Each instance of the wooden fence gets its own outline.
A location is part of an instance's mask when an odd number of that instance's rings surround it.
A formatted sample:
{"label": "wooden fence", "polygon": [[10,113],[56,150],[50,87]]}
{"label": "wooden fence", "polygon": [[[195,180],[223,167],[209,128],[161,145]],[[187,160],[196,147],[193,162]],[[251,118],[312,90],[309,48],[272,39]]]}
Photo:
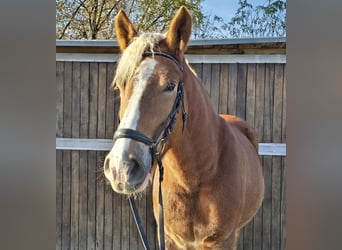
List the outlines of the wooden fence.
{"label": "wooden fence", "polygon": [[[102,172],[102,164],[118,121],[117,115],[120,96],[110,88],[115,70],[118,50],[116,42],[95,42],[57,41],[56,80],[57,102],[56,144],[57,212],[57,232],[56,249],[143,249],[137,230],[130,212],[127,198],[114,193],[106,182]],[[259,249],[285,250],[285,146],[286,84],[285,39],[280,39],[258,40],[231,40],[192,42],[189,47],[189,61],[204,83],[218,112],[238,115],[252,124],[257,131],[259,142],[268,144],[274,152],[261,153],[264,170],[266,188],[263,206],[253,220],[246,226],[241,234],[238,250]],[[137,203],[152,249],[157,249],[155,223],[153,218],[150,187],[146,192],[140,196]]]}

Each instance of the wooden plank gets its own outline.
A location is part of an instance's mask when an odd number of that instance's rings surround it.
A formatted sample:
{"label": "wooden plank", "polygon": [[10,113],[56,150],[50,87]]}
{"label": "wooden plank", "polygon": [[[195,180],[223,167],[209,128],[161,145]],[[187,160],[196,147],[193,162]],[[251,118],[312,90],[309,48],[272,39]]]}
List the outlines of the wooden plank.
{"label": "wooden plank", "polygon": [[195,72],[198,78],[202,80],[203,79],[202,76],[203,78],[202,70],[203,64],[199,63],[193,64],[195,63],[191,63],[190,67],[191,65],[191,67]]}
{"label": "wooden plank", "polygon": [[258,137],[258,141],[261,142],[263,141],[263,124],[264,118],[263,120],[264,112],[264,108],[265,88],[265,65],[262,65],[258,64],[256,70],[256,89],[255,96],[256,100],[255,107],[255,117],[254,128]]}
{"label": "wooden plank", "polygon": [[[114,240],[115,234],[114,230],[113,217],[117,215],[113,212],[115,208],[113,200],[114,193],[109,183],[104,179],[104,207],[104,249],[106,250],[119,249],[114,246]],[[105,138],[112,138],[114,130],[114,92],[112,88],[111,89],[111,84],[113,79],[114,65],[113,63],[107,63],[106,66],[106,112],[105,117],[106,115],[105,128]]]}
{"label": "wooden plank", "polygon": [[96,152],[94,151],[89,151],[88,154],[88,180],[87,178],[88,186],[88,196],[87,205],[88,209],[87,218],[87,248],[88,250],[92,250],[96,249]]}
{"label": "wooden plank", "polygon": [[211,68],[211,75],[210,90],[210,94],[214,109],[218,112],[219,106],[219,95],[220,95],[219,91],[220,83],[219,85],[220,68],[220,64],[213,64]]}
{"label": "wooden plank", "polygon": [[63,214],[63,151],[57,150],[56,153],[56,250],[62,250],[62,238],[63,220],[62,222]]}
{"label": "wooden plank", "polygon": [[[281,197],[280,202],[281,200],[280,209],[280,227],[281,241],[280,248],[281,250],[285,250],[286,248],[286,197],[285,193],[286,187],[286,158],[284,157],[282,158],[281,167]],[[282,116],[282,130],[281,141],[284,142],[286,141],[286,65],[283,65],[284,78],[283,83],[283,104],[282,109],[283,107]]]}
{"label": "wooden plank", "polygon": [[[80,194],[79,217],[79,249],[87,249],[87,238],[88,234],[87,230],[88,224],[88,151],[80,151]],[[80,138],[88,138],[88,123],[89,101],[89,92],[88,94],[89,86],[89,63],[81,63],[80,67],[81,71],[80,102]]]}
{"label": "wooden plank", "polygon": [[277,156],[286,156],[286,144],[278,143],[259,143],[259,155]]}
{"label": "wooden plank", "polygon": [[[96,249],[104,249],[105,233],[107,237],[108,235],[104,230],[104,210],[105,206],[104,187],[105,178],[103,172],[103,165],[105,156],[104,152],[97,152],[97,160],[96,169],[97,173],[96,186]],[[106,65],[105,63],[99,63],[98,70],[98,94],[97,98],[98,102],[97,109],[97,138],[105,138],[106,110],[106,92],[107,88]],[[111,237],[111,231],[110,234]]]}
{"label": "wooden plank", "polygon": [[80,110],[80,138],[88,138],[89,120],[89,68],[89,63],[81,63],[81,86],[80,93],[81,91],[80,103],[81,101]]}
{"label": "wooden plank", "polygon": [[209,64],[203,64],[202,73],[202,80],[204,85],[206,89],[210,96],[210,92],[211,76],[211,65]]}
{"label": "wooden plank", "polygon": [[106,105],[107,85],[107,68],[105,63],[99,63],[99,71],[98,76],[99,80],[98,85],[99,83],[98,90],[98,105],[97,112],[98,110],[97,117],[97,138],[105,138],[105,133],[106,133],[105,129],[106,123]]}
{"label": "wooden plank", "polygon": [[269,55],[254,54],[252,55],[236,55],[238,54],[230,55],[211,55],[207,54],[195,55],[189,55],[189,54],[185,56],[187,58],[189,62],[194,63],[216,64],[225,63],[239,63],[243,64],[252,63],[286,63],[286,55],[273,55],[275,54]]}
{"label": "wooden plank", "polygon": [[247,76],[247,65],[245,64],[239,64],[238,67],[238,73],[237,90],[236,109],[236,115],[242,118],[242,119],[246,119],[246,96]]}
{"label": "wooden plank", "polygon": [[105,151],[109,151],[113,145],[113,141],[110,139],[93,139],[77,138],[79,139],[73,138],[57,138],[56,141],[56,149],[63,150],[86,150]]}
{"label": "wooden plank", "polygon": [[[72,151],[71,154],[71,245],[70,249],[78,249],[79,235],[79,168],[80,160],[79,151]],[[72,86],[72,120],[71,137],[79,137],[79,132],[80,110],[80,63],[76,62],[77,63],[73,63]]]}
{"label": "wooden plank", "polygon": [[80,95],[81,89],[80,84],[81,86],[81,70],[80,63],[76,62],[72,64],[72,115],[72,132],[71,136],[77,138],[80,136]]}
{"label": "wooden plank", "polygon": [[237,89],[238,71],[238,65],[234,63],[229,65],[229,77],[228,96],[228,113],[232,115],[236,115],[236,107],[237,93]]}
{"label": "wooden plank", "polygon": [[[261,64],[255,64],[255,70],[254,89],[249,85],[253,85],[250,81],[254,78],[253,69],[249,67],[248,83],[248,91],[250,94],[247,94],[248,98],[247,107],[247,117],[248,121],[251,121],[253,115],[254,117],[253,126],[257,134],[259,142],[262,140],[263,134],[263,111],[264,107],[263,103],[264,95],[264,70],[265,65]],[[263,220],[263,210],[261,207],[258,212],[255,216],[253,220],[253,250],[261,250],[262,248],[263,230],[262,232]],[[253,99],[250,95],[254,91],[255,96],[254,109],[254,115],[251,114],[252,110],[252,99]],[[259,152],[263,151],[263,149],[259,143]]]}
{"label": "wooden plank", "polygon": [[56,103],[57,101],[56,110],[56,136],[58,137],[62,137],[63,135],[63,121],[64,123],[63,116],[63,104],[64,96],[63,92],[64,84],[64,62],[57,62],[56,65]]}
{"label": "wooden plank", "polygon": [[64,81],[63,96],[64,94],[63,103],[63,137],[71,137],[72,116],[72,63],[66,62],[64,65]]}
{"label": "wooden plank", "polygon": [[[279,157],[272,157],[272,238],[271,243],[272,249],[280,249],[281,243],[281,216],[281,193],[282,171],[282,159]],[[282,121],[283,85],[283,65],[276,64],[274,70],[275,70],[274,77],[273,101],[272,132],[272,142],[281,142],[282,138]]]}
{"label": "wooden plank", "polygon": [[[96,198],[96,216],[95,220],[96,226],[96,248],[94,249],[104,249],[104,233],[105,235],[104,228],[104,210],[105,206],[104,199],[104,178],[103,174],[102,167],[104,156],[104,152],[96,152],[96,164],[94,168],[96,172],[96,194],[95,192]],[[100,130],[98,127],[98,131]]]}
{"label": "wooden plank", "polygon": [[274,82],[273,95],[272,93],[273,99],[273,107],[272,134],[272,142],[279,143],[283,142],[282,141],[282,126],[283,108],[282,106],[284,102],[283,97],[284,76],[283,65],[279,64],[276,64],[274,70],[275,70],[274,77]]}
{"label": "wooden plank", "polygon": [[72,151],[71,154],[71,245],[70,249],[79,249],[79,207],[80,201],[79,197],[80,191],[80,179],[79,181],[80,176],[79,172],[80,162],[80,152],[78,151]]}
{"label": "wooden plank", "polygon": [[106,129],[105,138],[113,138],[114,131],[116,123],[115,118],[117,113],[115,113],[115,92],[111,87],[113,79],[115,68],[115,64],[113,63],[108,63],[107,66],[107,72],[106,76],[107,78],[106,87],[107,91],[106,92]]}
{"label": "wooden plank", "polygon": [[263,235],[262,228],[262,222],[263,224],[262,217],[262,207],[261,207],[256,214],[253,219],[253,250],[261,250],[262,248],[262,237],[263,239],[262,233]]}
{"label": "wooden plank", "polygon": [[242,247],[244,247],[243,242],[244,244],[244,229],[241,229],[238,242],[237,243],[237,250],[241,250],[245,249]]}
{"label": "wooden plank", "polygon": [[71,152],[69,151],[64,151],[63,154],[63,199],[62,226],[62,244],[61,242],[62,249],[70,249],[71,241],[71,227],[70,225],[71,221],[70,214],[71,206],[70,202],[71,198],[71,184],[70,186],[71,178]]}
{"label": "wooden plank", "polygon": [[79,193],[79,238],[78,246],[79,244],[79,249],[87,249],[87,230],[88,222],[87,224],[88,218],[88,152],[86,151],[80,151],[80,158],[79,163],[80,167],[79,174],[80,178]]}
{"label": "wooden plank", "polygon": [[113,198],[112,200],[113,195],[113,191],[106,181],[107,180],[103,180],[104,184],[104,235],[104,250],[110,250],[114,249],[113,246]]}
{"label": "wooden plank", "polygon": [[[62,238],[63,220],[62,222],[63,214],[63,169],[62,171],[63,165],[63,151],[56,151],[56,250],[62,250]],[[63,137],[63,101],[64,93],[63,95],[64,69],[64,62],[56,62],[56,104],[56,137]]]}
{"label": "wooden plank", "polygon": [[286,87],[286,65],[283,65],[284,78],[283,83],[283,98],[282,109],[283,107],[282,114],[282,142],[285,142],[286,140],[286,102],[286,92],[287,94]]}
{"label": "wooden plank", "polygon": [[[272,231],[272,156],[264,156],[264,166],[265,188],[265,193],[263,205],[263,249],[272,249],[271,240],[273,236]],[[264,110],[263,142],[272,142],[272,132],[273,100],[272,93],[273,95],[274,79],[274,65],[266,65],[265,83]]]}
{"label": "wooden plank", "polygon": [[281,245],[281,210],[281,192],[282,172],[282,168],[281,164],[282,160],[281,157],[272,157],[272,198],[271,215],[272,219],[271,224],[272,235],[271,242],[271,249],[280,249]]}
{"label": "wooden plank", "polygon": [[281,196],[280,215],[280,234],[281,239],[280,248],[281,250],[285,250],[286,248],[286,197],[285,193],[286,195],[285,189],[286,191],[286,159],[285,156],[282,160],[281,177]]}
{"label": "wooden plank", "polygon": [[[62,244],[62,249],[70,249],[71,241],[71,229],[70,225],[71,221],[71,163],[71,151],[64,151],[63,154],[63,213]],[[66,62],[64,70],[64,83],[63,116],[63,136],[71,137],[72,105],[71,97],[72,89],[72,64]]]}
{"label": "wooden plank", "polygon": [[273,118],[272,120],[273,114],[273,100],[274,80],[274,65],[266,65],[265,82],[265,86],[264,107],[264,115],[263,134],[264,134],[263,138],[263,142],[272,142],[272,124]]}
{"label": "wooden plank", "polygon": [[[56,138],[56,150],[86,150],[91,151],[89,150],[100,151],[109,151],[113,145],[113,141],[110,139],[87,139],[81,138],[83,139],[73,138]],[[286,156],[286,144],[280,143],[259,143],[259,155]]]}
{"label": "wooden plank", "polygon": [[253,249],[253,236],[254,238],[253,232],[254,230],[253,225],[253,221],[252,219],[243,229],[243,249]]}
{"label": "wooden plank", "polygon": [[256,64],[248,64],[247,67],[247,76],[246,95],[246,121],[248,121],[254,128],[255,116],[255,112],[256,92]]}
{"label": "wooden plank", "polygon": [[272,249],[271,246],[272,231],[271,229],[272,215],[271,217],[272,211],[272,161],[272,157],[270,156],[264,156],[263,159],[264,174],[265,182],[265,191],[263,203],[262,208],[262,218],[263,222],[262,229],[262,248],[263,250],[267,250]]}
{"label": "wooden plank", "polygon": [[[278,53],[270,54],[259,54],[255,53],[250,55],[246,54],[245,55],[233,54],[218,55],[206,54],[200,53],[202,54],[187,54],[186,56],[187,60],[191,63],[217,64],[224,63],[280,63],[286,63],[286,55]],[[59,62],[104,62],[102,63],[111,62],[117,62],[120,56],[117,54],[91,53],[56,53],[56,61]],[[207,50],[203,53],[208,53],[211,52]],[[249,51],[252,52],[252,50]]]}
{"label": "wooden plank", "polygon": [[123,206],[122,203],[122,196],[116,193],[113,193],[113,215],[112,219],[113,231],[113,249],[121,249],[122,243],[122,232],[121,228],[123,228],[122,213]]}
{"label": "wooden plank", "polygon": [[[88,230],[87,245],[88,249],[96,249],[96,191],[97,163],[96,152],[90,151],[88,154]],[[97,121],[98,83],[98,63],[90,63],[89,70],[90,75],[89,82],[89,138],[96,138],[97,132]]]}
{"label": "wooden plank", "polygon": [[227,64],[220,64],[220,68],[219,85],[219,105],[218,112],[222,114],[224,114],[228,113],[228,87],[229,77],[228,79],[229,73],[229,65]]}
{"label": "wooden plank", "polygon": [[98,63],[90,63],[90,67],[89,90],[89,138],[96,138],[97,136],[97,127],[98,117],[97,119],[98,113],[98,98],[99,78],[99,67]]}
{"label": "wooden plank", "polygon": [[132,225],[131,222],[133,219],[131,216],[131,214],[128,202],[128,198],[123,196],[122,197],[121,210],[122,216],[121,233],[121,249],[124,250],[130,250],[130,229],[135,230],[131,225]]}

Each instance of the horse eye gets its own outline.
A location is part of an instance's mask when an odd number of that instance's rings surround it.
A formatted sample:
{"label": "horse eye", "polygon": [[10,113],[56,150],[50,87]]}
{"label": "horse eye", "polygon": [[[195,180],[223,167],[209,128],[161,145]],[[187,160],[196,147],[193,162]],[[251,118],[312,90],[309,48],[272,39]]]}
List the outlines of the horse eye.
{"label": "horse eye", "polygon": [[164,90],[166,92],[170,92],[174,90],[176,86],[177,85],[173,82],[168,82],[168,83]]}

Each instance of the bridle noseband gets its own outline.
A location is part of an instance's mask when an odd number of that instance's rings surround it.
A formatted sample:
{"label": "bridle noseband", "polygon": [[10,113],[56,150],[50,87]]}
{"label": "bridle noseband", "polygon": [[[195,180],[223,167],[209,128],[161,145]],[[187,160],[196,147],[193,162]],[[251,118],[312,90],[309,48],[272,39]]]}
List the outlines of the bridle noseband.
{"label": "bridle noseband", "polygon": [[[159,210],[159,226],[160,248],[162,250],[165,248],[164,235],[164,228],[163,209],[162,200],[161,183],[163,180],[163,172],[164,170],[161,158],[165,145],[173,129],[176,119],[177,114],[182,106],[183,112],[182,116],[183,120],[183,130],[184,128],[184,123],[187,117],[187,114],[184,107],[184,85],[182,80],[178,84],[176,97],[170,113],[165,121],[161,125],[155,135],[151,138],[143,134],[136,130],[125,128],[118,129],[114,135],[114,143],[117,139],[124,138],[128,138],[148,145],[150,148],[152,158],[151,165],[151,169],[156,159],[159,167],[159,202],[158,206]],[[138,228],[140,236],[143,242],[145,249],[150,249],[147,240],[147,238],[142,227],[141,221],[133,198],[131,196],[129,200],[133,215]],[[176,63],[181,72],[183,72],[184,68],[176,58],[164,52],[146,52],[142,55],[145,57],[152,56],[162,56],[171,60]]]}

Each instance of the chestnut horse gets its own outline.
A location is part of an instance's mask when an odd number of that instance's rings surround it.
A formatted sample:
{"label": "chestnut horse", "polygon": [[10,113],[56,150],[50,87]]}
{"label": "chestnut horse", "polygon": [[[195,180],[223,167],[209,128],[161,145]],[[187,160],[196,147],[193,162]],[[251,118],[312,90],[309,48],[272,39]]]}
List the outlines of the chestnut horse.
{"label": "chestnut horse", "polygon": [[264,189],[263,171],[258,153],[258,146],[254,131],[248,123],[232,115],[218,115],[215,111],[205,87],[188,64],[184,56],[191,32],[191,17],[186,7],[181,7],[173,19],[166,34],[148,33],[139,35],[124,12],[120,10],[115,20],[116,36],[122,53],[113,83],[120,91],[121,101],[119,115],[121,121],[115,134],[113,147],[106,157],[104,165],[104,172],[114,191],[131,196],[146,189],[150,179],[153,183],[153,205],[155,217],[158,225],[158,196],[160,171],[156,171],[156,160],[164,165],[164,173],[162,185],[162,191],[164,210],[165,249],[235,249],[240,229],[252,219],[262,204]]}

